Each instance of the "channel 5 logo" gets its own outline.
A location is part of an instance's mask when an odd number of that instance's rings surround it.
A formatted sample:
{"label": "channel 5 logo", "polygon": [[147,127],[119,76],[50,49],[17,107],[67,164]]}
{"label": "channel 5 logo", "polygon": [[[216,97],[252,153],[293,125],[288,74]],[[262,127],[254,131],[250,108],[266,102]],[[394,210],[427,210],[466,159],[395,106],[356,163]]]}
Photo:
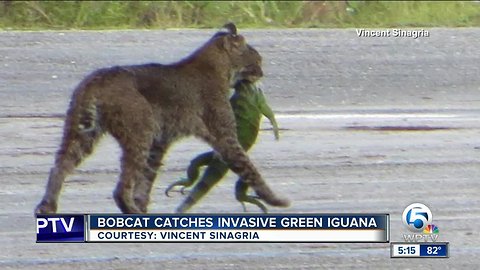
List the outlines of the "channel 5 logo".
{"label": "channel 5 logo", "polygon": [[419,203],[413,203],[406,207],[402,215],[402,219],[403,223],[407,226],[410,231],[415,232],[422,232],[428,225],[432,223],[433,217],[431,211],[428,207],[423,204]]}

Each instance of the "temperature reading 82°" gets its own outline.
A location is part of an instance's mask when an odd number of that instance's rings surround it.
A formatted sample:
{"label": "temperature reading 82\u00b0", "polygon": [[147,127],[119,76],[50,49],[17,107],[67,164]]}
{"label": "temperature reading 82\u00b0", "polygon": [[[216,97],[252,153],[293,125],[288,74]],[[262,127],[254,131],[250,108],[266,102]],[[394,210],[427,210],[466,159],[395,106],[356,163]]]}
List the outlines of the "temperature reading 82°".
{"label": "temperature reading 82\u00b0", "polygon": [[430,255],[438,255],[439,251],[443,248],[440,246],[431,246],[427,247],[427,254]]}

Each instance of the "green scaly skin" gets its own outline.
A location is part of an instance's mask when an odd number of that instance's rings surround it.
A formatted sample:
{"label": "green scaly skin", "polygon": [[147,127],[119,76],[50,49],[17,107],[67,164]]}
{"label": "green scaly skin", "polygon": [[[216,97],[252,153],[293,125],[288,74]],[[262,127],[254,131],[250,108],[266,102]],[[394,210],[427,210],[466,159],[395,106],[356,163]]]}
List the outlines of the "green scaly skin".
{"label": "green scaly skin", "polygon": [[[256,140],[260,129],[260,121],[263,115],[268,118],[272,125],[275,137],[278,141],[279,137],[278,126],[273,112],[269,106],[263,93],[255,84],[246,80],[242,80],[235,85],[235,91],[230,100],[237,124],[237,134],[239,142],[246,152],[252,147]],[[201,154],[192,160],[187,170],[187,177],[172,184],[165,191],[167,197],[170,190],[176,186],[182,186],[181,191],[183,195],[184,188],[192,186],[196,182],[196,184],[186,198],[176,210],[177,213],[183,213],[187,211],[202,198],[225,176],[229,169],[227,165],[212,151]],[[244,209],[246,212],[245,202],[251,203],[257,205],[262,211],[266,213],[267,209],[256,197],[247,195],[248,185],[239,179],[236,184],[235,191],[236,199],[241,202]],[[207,166],[201,179],[197,181],[199,175],[199,171],[201,166]]]}

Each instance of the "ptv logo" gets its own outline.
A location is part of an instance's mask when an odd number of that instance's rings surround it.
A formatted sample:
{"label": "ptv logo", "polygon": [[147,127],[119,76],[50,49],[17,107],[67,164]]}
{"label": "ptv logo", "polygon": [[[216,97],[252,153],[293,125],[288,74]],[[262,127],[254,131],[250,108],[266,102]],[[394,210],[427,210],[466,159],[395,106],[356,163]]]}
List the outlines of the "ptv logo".
{"label": "ptv logo", "polygon": [[[50,223],[51,229],[53,233],[57,233],[58,232],[57,227],[57,223],[59,223],[58,225],[62,226],[61,232],[70,232],[72,231],[75,219],[74,217],[67,218],[59,217],[53,217],[49,218],[37,218],[37,234],[40,233],[40,229],[45,229],[49,227]],[[68,223],[67,219],[69,219]]]}
{"label": "ptv logo", "polygon": [[83,242],[85,239],[85,215],[59,215],[55,214],[53,215],[37,215],[36,220],[37,239],[37,243],[44,242]]}

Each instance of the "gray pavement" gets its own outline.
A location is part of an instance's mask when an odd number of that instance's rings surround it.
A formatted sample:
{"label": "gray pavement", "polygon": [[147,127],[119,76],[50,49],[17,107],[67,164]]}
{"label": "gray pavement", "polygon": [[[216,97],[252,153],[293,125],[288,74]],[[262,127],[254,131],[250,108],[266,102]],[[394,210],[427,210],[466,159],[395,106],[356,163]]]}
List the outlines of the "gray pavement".
{"label": "gray pavement", "polygon": [[[18,32],[0,32],[0,167],[0,181],[4,188],[0,190],[0,269],[355,269],[408,269],[422,267],[445,269],[476,269],[480,253],[479,234],[474,225],[480,221],[479,181],[480,163],[480,28],[465,29],[428,29],[430,37],[417,38],[359,38],[354,30],[240,30],[264,57],[264,89],[282,127],[280,142],[275,141],[266,121],[257,143],[250,155],[264,177],[276,191],[292,199],[292,206],[287,209],[269,208],[272,213],[370,212],[391,214],[391,241],[401,241],[405,229],[401,222],[401,212],[412,202],[424,202],[432,210],[435,224],[440,228],[440,241],[450,241],[450,259],[390,259],[389,244],[314,244],[310,243],[270,244],[35,244],[33,209],[43,194],[47,176],[60,140],[64,115],[73,88],[88,73],[98,68],[114,65],[152,62],[169,63],[184,57],[208,38],[215,30]],[[113,138],[105,137],[94,154],[67,180],[60,202],[60,211],[75,213],[119,212],[111,196],[119,171],[119,149]],[[190,158],[209,147],[192,137],[177,144],[169,152],[155,186],[150,212],[171,213],[183,198],[179,193],[168,199],[163,193],[166,186],[183,175]],[[197,213],[230,213],[243,211],[233,196],[234,174],[230,175],[191,211]]]}

